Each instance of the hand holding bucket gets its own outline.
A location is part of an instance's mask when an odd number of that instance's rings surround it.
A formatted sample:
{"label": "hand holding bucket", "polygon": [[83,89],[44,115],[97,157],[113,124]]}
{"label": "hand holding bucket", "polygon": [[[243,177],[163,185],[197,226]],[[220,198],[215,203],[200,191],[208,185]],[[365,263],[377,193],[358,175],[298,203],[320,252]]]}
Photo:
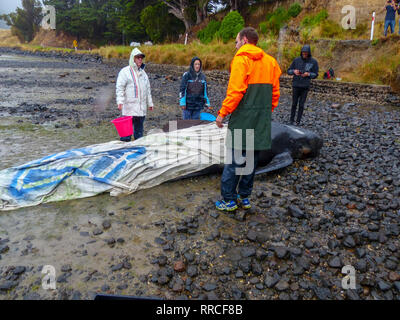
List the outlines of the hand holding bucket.
{"label": "hand holding bucket", "polygon": [[133,127],[132,120],[132,116],[125,116],[113,120],[111,121],[115,126],[118,133],[120,137],[124,137],[131,136],[133,133]]}

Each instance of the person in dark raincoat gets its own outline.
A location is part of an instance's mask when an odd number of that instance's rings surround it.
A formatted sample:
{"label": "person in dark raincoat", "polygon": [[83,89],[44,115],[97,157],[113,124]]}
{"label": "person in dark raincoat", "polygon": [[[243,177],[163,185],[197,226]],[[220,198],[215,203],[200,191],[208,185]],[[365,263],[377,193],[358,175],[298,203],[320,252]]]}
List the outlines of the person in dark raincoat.
{"label": "person in dark raincoat", "polygon": [[180,106],[183,111],[183,120],[196,119],[200,119],[200,115],[201,111],[205,108],[210,108],[210,102],[207,93],[207,83],[206,78],[202,71],[202,62],[200,58],[194,57],[191,62],[189,70],[183,74],[183,75],[180,87]]}

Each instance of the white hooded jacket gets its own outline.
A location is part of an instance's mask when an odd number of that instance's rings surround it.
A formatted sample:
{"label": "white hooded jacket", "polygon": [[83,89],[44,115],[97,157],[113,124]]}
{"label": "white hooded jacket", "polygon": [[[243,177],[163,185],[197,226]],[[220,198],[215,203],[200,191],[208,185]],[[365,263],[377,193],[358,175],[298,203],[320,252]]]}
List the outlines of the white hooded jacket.
{"label": "white hooded jacket", "polygon": [[137,48],[132,50],[129,62],[129,66],[125,67],[119,72],[116,85],[116,98],[117,104],[122,104],[122,116],[146,116],[147,107],[153,106],[153,104],[149,79],[144,69],[144,63],[140,69],[134,62],[134,57],[137,55],[145,55]]}

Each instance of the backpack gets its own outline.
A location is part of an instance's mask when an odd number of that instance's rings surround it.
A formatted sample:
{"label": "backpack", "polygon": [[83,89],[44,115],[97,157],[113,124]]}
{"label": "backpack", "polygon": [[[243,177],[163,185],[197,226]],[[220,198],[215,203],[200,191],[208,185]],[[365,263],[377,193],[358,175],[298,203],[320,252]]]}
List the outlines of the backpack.
{"label": "backpack", "polygon": [[326,72],[324,74],[323,78],[326,79],[333,79],[334,77],[334,70],[332,68],[328,68],[330,69]]}

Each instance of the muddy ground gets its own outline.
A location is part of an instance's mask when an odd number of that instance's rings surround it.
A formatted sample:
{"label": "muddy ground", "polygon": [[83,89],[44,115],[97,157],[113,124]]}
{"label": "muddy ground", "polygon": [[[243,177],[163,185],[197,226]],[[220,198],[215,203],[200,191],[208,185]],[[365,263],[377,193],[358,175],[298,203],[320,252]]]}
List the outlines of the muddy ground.
{"label": "muddy ground", "polygon": [[[213,204],[219,197],[220,175],[207,176],[168,183],[127,196],[111,197],[107,194],[91,198],[50,204],[0,213],[0,299],[91,299],[98,293],[104,293],[182,299],[400,299],[399,229],[400,225],[400,109],[371,104],[349,103],[337,99],[311,95],[305,112],[303,126],[320,134],[325,140],[319,158],[298,161],[282,171],[257,177],[252,198],[253,208],[248,211],[239,210],[235,215],[216,212]],[[120,66],[88,60],[22,55],[2,52],[0,58],[0,169],[21,164],[56,152],[117,139],[117,133],[109,121],[119,115],[115,102],[114,87]],[[145,133],[181,116],[178,104],[179,79],[163,74],[149,74],[155,106],[154,112],[149,112],[145,124]],[[287,122],[291,103],[291,97],[284,93],[273,116],[276,121]],[[341,268],[351,264],[356,270],[356,289],[343,290]],[[43,265],[53,265],[56,270],[56,290],[43,290]],[[209,89],[212,104],[217,111],[225,94],[226,86],[210,82]]]}

